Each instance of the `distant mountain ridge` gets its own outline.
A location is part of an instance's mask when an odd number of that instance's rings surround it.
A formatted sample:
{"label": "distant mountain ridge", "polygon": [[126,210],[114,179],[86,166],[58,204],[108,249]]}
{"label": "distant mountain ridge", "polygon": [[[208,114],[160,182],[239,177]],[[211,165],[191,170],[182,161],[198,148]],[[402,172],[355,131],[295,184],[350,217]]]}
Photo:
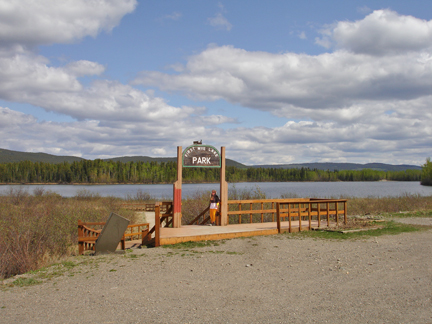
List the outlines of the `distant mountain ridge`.
{"label": "distant mountain ridge", "polygon": [[[269,165],[254,165],[248,166],[230,159],[226,159],[227,166],[233,166],[239,168],[282,168],[286,169],[293,168],[304,168],[335,171],[336,170],[355,170],[370,169],[382,171],[402,171],[410,169],[417,170],[421,170],[421,166],[411,165],[393,165],[381,163],[369,163],[365,164],[351,163],[311,163],[291,164]],[[35,153],[21,152],[3,149],[0,149],[0,163],[6,163],[26,161],[50,163],[56,164],[66,162],[73,163],[71,162],[86,160],[82,158],[71,156],[59,156],[43,153]],[[111,160],[115,162],[119,161],[124,163],[133,161],[134,162],[177,162],[177,157],[155,158],[144,156],[125,156],[123,157],[119,157],[107,159],[101,159],[107,161]]]}
{"label": "distant mountain ridge", "polygon": [[380,163],[369,163],[365,164],[351,163],[334,163],[328,162],[320,163],[315,163],[290,164],[276,165],[255,165],[252,167],[261,168],[282,168],[286,169],[293,168],[302,168],[302,167],[311,169],[328,170],[332,171],[337,170],[341,171],[344,170],[350,170],[354,171],[358,170],[369,169],[381,171],[402,171],[410,169],[417,170],[422,170],[421,166],[411,165],[395,165]]}

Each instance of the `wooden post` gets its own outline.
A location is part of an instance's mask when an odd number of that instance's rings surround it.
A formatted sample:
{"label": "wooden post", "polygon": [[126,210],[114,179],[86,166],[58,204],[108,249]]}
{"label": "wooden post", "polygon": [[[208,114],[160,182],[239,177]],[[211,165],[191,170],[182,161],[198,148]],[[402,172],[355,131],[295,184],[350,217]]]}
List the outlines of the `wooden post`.
{"label": "wooden post", "polygon": [[338,213],[339,215],[339,203],[337,202],[335,202],[336,218],[336,223],[338,227],[339,218]]}
{"label": "wooden post", "polygon": [[280,202],[276,203],[276,211],[277,221],[277,225],[278,233],[281,233],[281,222],[280,207],[280,203],[278,203]]}
{"label": "wooden post", "polygon": [[220,212],[221,216],[221,220],[220,225],[223,226],[227,226],[229,222],[228,217],[228,184],[225,177],[226,169],[225,147],[221,147],[221,153],[220,151],[221,157],[220,179],[220,191],[221,207]]}
{"label": "wooden post", "polygon": [[291,215],[291,205],[292,204],[288,203],[288,213],[289,229],[289,233],[293,232],[292,231]]}
{"label": "wooden post", "polygon": [[182,187],[182,147],[178,145],[177,150],[177,181],[173,185],[173,228],[177,228],[181,227],[181,221],[182,213],[181,215]]}
{"label": "wooden post", "polygon": [[[81,220],[78,220],[78,238],[80,238],[84,236],[82,227]],[[79,255],[82,255],[84,252],[84,242],[80,242],[79,240],[78,244],[79,248]]]}
{"label": "wooden post", "polygon": [[329,202],[326,202],[326,208],[327,212],[326,210],[327,216],[327,227],[331,226],[330,225],[330,215],[329,206]]}
{"label": "wooden post", "polygon": [[160,207],[161,203],[159,202],[158,201],[155,205],[155,247],[159,247],[160,245]]}
{"label": "wooden post", "polygon": [[308,212],[309,226],[309,230],[311,230],[311,229],[312,225],[311,227],[312,222],[311,217],[311,204],[312,203],[308,202]]}
{"label": "wooden post", "polygon": [[[261,214],[261,222],[262,224],[264,222],[263,217],[264,219],[264,215],[262,212]],[[265,203],[261,202],[261,210],[265,209],[264,208],[264,204]]]}
{"label": "wooden post", "polygon": [[301,216],[301,206],[299,202],[298,206],[298,210],[299,224],[299,231],[302,231]]}
{"label": "wooden post", "polygon": [[347,222],[347,201],[344,201],[344,223],[346,226]]}

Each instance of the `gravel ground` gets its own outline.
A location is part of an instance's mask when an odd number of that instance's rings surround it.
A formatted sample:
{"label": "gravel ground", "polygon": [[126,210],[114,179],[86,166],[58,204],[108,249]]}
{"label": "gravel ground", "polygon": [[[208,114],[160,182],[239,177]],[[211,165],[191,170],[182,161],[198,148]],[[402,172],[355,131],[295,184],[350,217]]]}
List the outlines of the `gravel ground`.
{"label": "gravel ground", "polygon": [[[327,323],[432,323],[432,229],[420,232],[374,237],[363,240],[335,241],[293,238],[289,234],[229,240],[214,246],[177,249],[169,248],[137,249],[127,253],[98,256],[84,256],[71,259],[79,265],[38,285],[0,289],[0,323]],[[423,219],[420,223],[432,225],[432,219]],[[420,222],[415,218],[409,222]]]}

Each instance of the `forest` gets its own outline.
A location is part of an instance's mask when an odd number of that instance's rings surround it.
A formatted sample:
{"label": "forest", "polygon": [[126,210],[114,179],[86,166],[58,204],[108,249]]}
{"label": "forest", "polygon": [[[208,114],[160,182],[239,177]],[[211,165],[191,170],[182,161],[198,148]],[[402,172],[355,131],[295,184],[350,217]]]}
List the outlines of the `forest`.
{"label": "forest", "polygon": [[[77,183],[94,184],[139,183],[148,184],[171,183],[176,182],[177,166],[176,162],[116,162],[97,159],[71,162],[65,162],[57,164],[50,163],[25,161],[0,164],[0,183],[6,184],[11,183],[49,183],[68,184]],[[299,181],[378,181],[382,180],[397,181],[420,181],[424,170],[380,171],[370,169],[356,170],[339,170],[327,171],[315,169],[303,168],[284,169],[280,168],[258,168],[254,167],[240,168],[231,166],[226,168],[226,181],[231,182],[276,182]],[[207,183],[218,182],[220,178],[220,169],[210,168],[183,168],[183,183]]]}

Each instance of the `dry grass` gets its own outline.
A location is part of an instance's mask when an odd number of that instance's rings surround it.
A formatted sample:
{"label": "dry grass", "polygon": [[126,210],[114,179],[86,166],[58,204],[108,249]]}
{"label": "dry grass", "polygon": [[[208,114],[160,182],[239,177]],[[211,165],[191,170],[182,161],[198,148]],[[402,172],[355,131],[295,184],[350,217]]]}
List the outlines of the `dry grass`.
{"label": "dry grass", "polygon": [[77,221],[105,221],[111,212],[117,213],[131,220],[131,224],[135,222],[135,215],[133,211],[121,209],[119,202],[123,201],[116,198],[102,198],[97,195],[90,195],[82,191],[74,198],[64,198],[54,193],[37,189],[32,195],[21,189],[16,190],[12,189],[6,195],[0,196],[0,278],[5,278],[40,268],[54,259],[64,256],[76,254],[77,250]]}
{"label": "dry grass", "polygon": [[375,198],[371,197],[365,198],[348,198],[348,215],[370,215],[389,214],[406,213],[408,212],[415,213],[419,216],[425,215],[426,216],[432,216],[432,196],[423,196],[410,194],[406,194],[398,197],[385,197]]}
{"label": "dry grass", "polygon": [[[64,198],[54,193],[36,188],[32,195],[22,189],[12,190],[0,197],[0,278],[5,278],[37,269],[63,256],[73,255],[77,253],[77,221],[105,221],[112,211],[131,220],[132,224],[137,222],[136,215],[132,210],[122,209],[121,205],[128,202],[135,202],[140,201],[148,203],[151,197],[141,192],[134,196],[127,197],[127,200],[110,197],[105,198],[87,191],[80,191],[74,198]],[[432,217],[432,196],[426,197],[406,194],[398,197],[364,198],[348,198],[348,215],[371,215],[390,214],[394,216],[398,214],[417,216],[427,216]],[[210,192],[208,192],[197,192],[183,200],[182,210],[184,221],[191,220],[209,206]],[[253,191],[245,191],[231,190],[229,200],[259,199],[266,199],[265,194],[258,188]]]}

